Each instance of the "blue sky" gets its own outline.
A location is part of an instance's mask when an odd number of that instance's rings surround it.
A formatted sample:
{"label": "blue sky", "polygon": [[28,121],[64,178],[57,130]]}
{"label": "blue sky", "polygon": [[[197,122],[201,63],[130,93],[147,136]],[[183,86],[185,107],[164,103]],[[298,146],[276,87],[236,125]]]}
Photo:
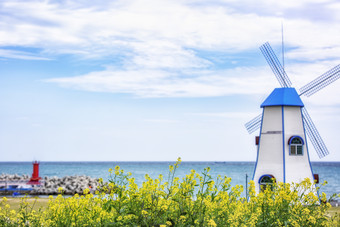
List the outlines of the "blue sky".
{"label": "blue sky", "polygon": [[[261,112],[260,105],[273,89],[279,85],[258,47],[268,40],[281,60],[281,24],[284,24],[285,54],[285,68],[295,87],[299,88],[336,65],[340,63],[340,3],[334,0],[284,1],[236,1],[232,0],[208,1],[174,0],[68,1],[1,0],[0,5],[0,141],[1,161],[31,161],[35,159],[43,161],[153,161],[176,160],[179,156],[185,161],[256,161],[254,137],[258,132],[249,135],[243,125]],[[340,80],[308,98],[302,98],[330,152],[324,161],[340,161],[340,141],[337,136],[340,125],[340,101],[339,96]],[[319,160],[312,147],[310,147],[311,161]]]}

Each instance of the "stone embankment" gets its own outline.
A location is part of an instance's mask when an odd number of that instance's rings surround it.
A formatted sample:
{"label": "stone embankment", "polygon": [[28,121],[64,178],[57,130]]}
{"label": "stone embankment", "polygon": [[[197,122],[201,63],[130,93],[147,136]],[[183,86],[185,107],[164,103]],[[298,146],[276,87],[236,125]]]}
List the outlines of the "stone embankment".
{"label": "stone embankment", "polygon": [[[88,177],[90,176],[67,176],[60,178],[55,176],[53,177],[44,177],[40,180],[41,184],[39,185],[32,185],[33,189],[26,193],[33,195],[50,195],[61,194],[58,190],[59,188],[63,188],[63,194],[70,195],[77,194],[75,193],[82,194],[85,188],[89,188],[91,193],[98,189],[99,183],[99,179]],[[31,187],[31,185],[27,184],[30,180],[30,176],[26,175],[20,176],[16,174],[13,175],[9,174],[2,174],[0,177],[0,186],[2,193],[6,192],[5,187],[7,188],[11,185],[17,185],[17,191],[20,191],[20,189]]]}
{"label": "stone embankment", "polygon": [[28,175],[23,175],[21,176],[17,174],[1,174],[0,177],[0,181],[2,182],[7,180],[8,181],[16,181],[23,182],[28,181],[30,180],[30,176]]}

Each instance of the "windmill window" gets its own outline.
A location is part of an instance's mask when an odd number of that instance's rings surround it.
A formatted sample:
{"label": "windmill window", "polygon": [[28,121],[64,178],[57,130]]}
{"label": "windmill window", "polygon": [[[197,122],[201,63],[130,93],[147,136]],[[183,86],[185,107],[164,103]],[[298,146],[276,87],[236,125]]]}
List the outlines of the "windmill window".
{"label": "windmill window", "polygon": [[271,175],[264,175],[260,177],[259,181],[260,191],[264,191],[267,187],[270,187],[271,190],[273,186],[273,184],[275,181],[275,177]]}
{"label": "windmill window", "polygon": [[288,141],[290,151],[290,155],[303,155],[303,147],[304,143],[303,139],[299,136],[292,136]]}

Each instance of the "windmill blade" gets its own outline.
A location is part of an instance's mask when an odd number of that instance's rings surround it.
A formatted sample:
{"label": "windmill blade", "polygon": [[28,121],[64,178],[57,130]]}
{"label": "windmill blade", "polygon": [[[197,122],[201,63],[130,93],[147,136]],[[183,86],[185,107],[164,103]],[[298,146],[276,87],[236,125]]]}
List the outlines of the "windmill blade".
{"label": "windmill blade", "polygon": [[314,80],[307,84],[301,88],[300,87],[300,92],[301,92],[300,96],[303,94],[307,96],[308,97],[312,95],[323,88],[327,86],[335,81],[340,78],[340,64],[330,70],[320,76]]}
{"label": "windmill blade", "polygon": [[262,114],[259,115],[247,123],[246,122],[245,126],[249,134],[253,133],[255,131],[260,128],[261,123],[262,119]]}
{"label": "windmill blade", "polygon": [[292,83],[291,82],[286,73],[284,69],[281,65],[279,61],[271,47],[267,41],[266,43],[261,46],[260,49],[266,60],[270,66],[275,75],[279,82],[282,88],[283,87],[290,87]]}
{"label": "windmill blade", "polygon": [[329,154],[328,150],[323,141],[317,130],[308,113],[306,109],[303,106],[302,111],[304,126],[308,136],[312,143],[320,159],[321,158],[322,158]]}

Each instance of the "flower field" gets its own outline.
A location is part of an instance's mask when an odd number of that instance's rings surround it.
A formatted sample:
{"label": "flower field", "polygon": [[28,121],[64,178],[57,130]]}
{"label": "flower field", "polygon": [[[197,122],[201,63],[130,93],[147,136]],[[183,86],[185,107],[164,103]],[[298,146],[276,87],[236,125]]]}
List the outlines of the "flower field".
{"label": "flower field", "polygon": [[243,186],[231,186],[231,179],[225,176],[218,176],[215,180],[209,175],[209,166],[200,174],[193,170],[182,179],[176,178],[176,170],[181,162],[179,158],[176,163],[170,166],[168,176],[160,175],[157,179],[153,179],[146,175],[142,186],[138,186],[130,173],[125,174],[117,165],[114,169],[109,169],[110,178],[109,182],[102,182],[102,186],[94,195],[85,190],[83,195],[77,195],[70,197],[64,197],[60,188],[61,194],[55,198],[51,197],[46,207],[35,209],[33,204],[27,202],[27,198],[23,198],[17,209],[12,209],[4,197],[0,205],[0,226],[156,226],[160,227],[171,226],[340,226],[340,215],[327,216],[327,211],[330,207],[325,194],[320,195],[320,199],[316,195],[316,187],[307,179],[299,184],[293,184],[273,183],[273,187],[268,187],[262,192],[255,194],[254,182],[250,181],[247,194],[248,198],[242,197]]}

